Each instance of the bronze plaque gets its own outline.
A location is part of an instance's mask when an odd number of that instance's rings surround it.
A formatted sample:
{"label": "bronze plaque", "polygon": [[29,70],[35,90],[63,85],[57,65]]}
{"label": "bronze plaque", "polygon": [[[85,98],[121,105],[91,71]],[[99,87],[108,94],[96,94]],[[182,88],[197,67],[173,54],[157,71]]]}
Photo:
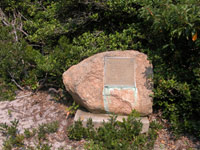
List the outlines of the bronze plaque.
{"label": "bronze plaque", "polygon": [[113,86],[134,86],[135,84],[135,73],[134,75],[135,70],[135,66],[134,58],[120,57],[105,57],[104,60],[104,85]]}

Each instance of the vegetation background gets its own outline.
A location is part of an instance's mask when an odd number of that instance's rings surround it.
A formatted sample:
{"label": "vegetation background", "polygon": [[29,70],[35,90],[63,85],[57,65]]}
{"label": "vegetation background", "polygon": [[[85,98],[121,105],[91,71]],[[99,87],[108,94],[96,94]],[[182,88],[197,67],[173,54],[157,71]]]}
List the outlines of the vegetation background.
{"label": "vegetation background", "polygon": [[9,0],[1,0],[0,5],[0,99],[5,100],[12,99],[17,88],[21,89],[26,88],[36,91],[46,87],[63,88],[62,77],[62,73],[71,66],[92,55],[100,52],[112,50],[124,50],[131,49],[146,53],[153,64],[154,68],[154,75],[153,79],[154,83],[154,110],[162,110],[163,116],[169,120],[175,133],[187,132],[200,137],[200,53],[200,26],[200,0],[194,0],[110,0]]}

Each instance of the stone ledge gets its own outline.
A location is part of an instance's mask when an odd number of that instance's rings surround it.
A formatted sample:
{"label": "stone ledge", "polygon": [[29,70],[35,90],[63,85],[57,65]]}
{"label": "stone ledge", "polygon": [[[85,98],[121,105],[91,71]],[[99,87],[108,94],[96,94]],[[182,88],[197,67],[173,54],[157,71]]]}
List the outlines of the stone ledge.
{"label": "stone ledge", "polygon": [[[95,129],[96,128],[100,127],[103,123],[103,121],[106,122],[108,122],[110,117],[109,116],[111,115],[107,114],[96,114],[88,112],[83,111],[81,110],[77,110],[77,111],[74,118],[74,122],[79,120],[79,117],[82,122],[83,122],[83,126],[86,127],[87,120],[90,118],[92,119]],[[141,133],[145,133],[148,132],[149,126],[149,121],[147,117],[141,117],[137,119],[142,119],[140,120],[143,125],[143,127]],[[122,121],[124,117],[126,120],[127,116],[118,116],[117,119],[118,121]]]}

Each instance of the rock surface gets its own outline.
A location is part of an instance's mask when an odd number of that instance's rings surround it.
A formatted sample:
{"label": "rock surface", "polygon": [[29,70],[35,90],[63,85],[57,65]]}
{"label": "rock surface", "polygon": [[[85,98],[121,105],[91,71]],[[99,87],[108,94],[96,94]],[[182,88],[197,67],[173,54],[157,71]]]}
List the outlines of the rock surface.
{"label": "rock surface", "polygon": [[[91,112],[96,113],[102,113],[109,112],[119,114],[130,114],[132,111],[134,109],[141,113],[142,117],[152,113],[152,98],[148,95],[152,94],[152,83],[149,77],[152,76],[152,66],[147,59],[146,55],[137,51],[128,50],[126,51],[113,51],[100,53],[90,57],[84,60],[78,64],[73,66],[63,73],[63,81],[67,91],[70,93],[75,101],[87,109]],[[105,67],[104,69],[105,62],[106,57],[134,58],[134,73],[135,87],[131,89],[131,88],[125,89],[127,88],[119,88],[119,87],[112,89],[108,89],[110,90],[108,95],[104,93],[106,89],[104,81],[104,75]]]}

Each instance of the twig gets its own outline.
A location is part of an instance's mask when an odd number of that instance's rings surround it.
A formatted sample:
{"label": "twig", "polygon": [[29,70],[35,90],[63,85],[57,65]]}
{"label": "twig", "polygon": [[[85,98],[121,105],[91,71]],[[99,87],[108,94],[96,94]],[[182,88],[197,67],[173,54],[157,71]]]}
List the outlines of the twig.
{"label": "twig", "polygon": [[[13,19],[10,23],[8,20],[5,14],[1,8],[0,9],[0,18],[4,25],[7,26],[11,26],[13,27],[13,31],[12,31],[15,37],[15,41],[17,42],[19,40],[17,32],[17,30],[21,32],[26,36],[28,36],[28,33],[23,30],[23,25],[22,16],[26,21],[26,19],[21,13],[17,11],[17,13],[14,9],[13,14]],[[19,21],[17,21],[18,19],[19,17]]]}
{"label": "twig", "polygon": [[39,47],[43,47],[41,45],[33,44],[29,44],[32,46]]}
{"label": "twig", "polygon": [[25,17],[19,12],[18,12],[20,16],[26,20],[26,21],[29,20]]}
{"label": "twig", "polygon": [[46,72],[45,77],[42,82],[39,86],[35,92],[37,93],[43,86],[44,88],[44,83],[46,82],[48,73],[47,74]]}
{"label": "twig", "polygon": [[0,9],[0,18],[4,25],[9,26],[8,20],[7,20],[6,16],[1,8]]}
{"label": "twig", "polygon": [[13,14],[14,20],[12,20],[12,25],[14,30],[13,31],[15,35],[15,41],[18,42],[18,37],[15,25],[16,25],[16,15],[14,10]]}
{"label": "twig", "polygon": [[13,81],[17,87],[23,91],[24,91],[24,88],[19,85],[15,80],[12,74],[8,71],[9,74],[12,79],[11,78],[12,83]]}
{"label": "twig", "polygon": [[17,87],[23,91],[25,90],[13,79],[11,79],[12,83],[13,81]]}
{"label": "twig", "polygon": [[22,15],[19,11],[18,14],[20,21],[20,25],[17,29],[27,36],[29,35],[23,30],[22,16]]}
{"label": "twig", "polygon": [[33,94],[32,92],[31,94],[23,95],[24,96],[15,97],[15,99],[20,99],[26,97],[34,95]]}
{"label": "twig", "polygon": [[9,24],[7,22],[2,19],[3,24],[7,26],[9,26]]}
{"label": "twig", "polygon": [[16,28],[24,34],[24,35],[28,36],[28,34],[22,29],[18,28]]}

